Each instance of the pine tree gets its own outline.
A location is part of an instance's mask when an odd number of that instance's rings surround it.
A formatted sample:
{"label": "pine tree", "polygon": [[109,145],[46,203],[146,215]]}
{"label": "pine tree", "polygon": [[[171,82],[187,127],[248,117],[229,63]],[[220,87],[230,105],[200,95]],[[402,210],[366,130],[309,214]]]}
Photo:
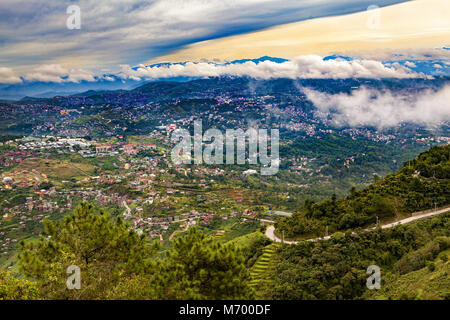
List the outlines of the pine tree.
{"label": "pine tree", "polygon": [[190,228],[186,236],[176,239],[162,266],[162,271],[158,280],[162,289],[158,296],[165,299],[248,299],[253,297],[253,290],[249,287],[250,275],[244,263],[244,257],[240,250],[233,245],[217,243],[212,238],[206,236],[196,228]]}
{"label": "pine tree", "polygon": [[0,300],[32,300],[39,299],[39,291],[36,283],[32,282],[28,280],[23,280],[17,279],[9,272],[5,270],[0,270]]}
{"label": "pine tree", "polygon": [[[83,203],[74,210],[73,214],[56,223],[46,220],[44,222],[45,231],[37,242],[21,242],[21,251],[19,257],[19,264],[23,273],[38,282],[42,297],[50,299],[100,299],[108,296],[108,292],[118,283],[136,274],[144,274],[153,270],[154,264],[149,259],[153,255],[155,247],[149,247],[145,242],[144,236],[139,236],[118,218],[115,222],[110,215],[106,214],[101,210],[97,214],[90,204]],[[68,289],[66,282],[70,276],[67,272],[67,268],[72,265],[80,268],[81,282],[80,289]]]}

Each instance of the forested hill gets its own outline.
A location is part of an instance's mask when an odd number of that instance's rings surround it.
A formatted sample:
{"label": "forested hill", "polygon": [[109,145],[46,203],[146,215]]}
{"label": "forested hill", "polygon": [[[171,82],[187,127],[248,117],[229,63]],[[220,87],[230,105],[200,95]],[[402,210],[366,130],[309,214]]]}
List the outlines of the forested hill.
{"label": "forested hill", "polygon": [[450,204],[450,145],[433,147],[429,150],[420,154],[416,159],[405,162],[400,170],[381,179],[374,178],[374,182],[368,187],[359,191],[352,189],[349,196],[342,199],[332,198],[319,203],[315,203],[307,200],[302,208],[294,215],[279,222],[276,227],[278,232],[284,231],[286,237],[291,238],[301,237],[307,235],[323,235],[327,225],[329,233],[367,226],[376,223],[377,216],[381,221],[392,221],[398,218],[407,216],[413,212],[444,206]]}

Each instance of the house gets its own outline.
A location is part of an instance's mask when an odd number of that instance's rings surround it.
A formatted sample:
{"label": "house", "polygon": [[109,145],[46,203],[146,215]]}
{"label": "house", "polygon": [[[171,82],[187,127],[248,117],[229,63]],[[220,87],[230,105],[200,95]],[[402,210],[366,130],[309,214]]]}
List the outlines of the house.
{"label": "house", "polygon": [[97,154],[102,153],[106,153],[111,151],[112,149],[112,145],[110,144],[100,144],[102,145],[97,145],[96,148],[96,152]]}
{"label": "house", "polygon": [[133,155],[137,154],[138,150],[137,152],[136,145],[134,144],[127,144],[123,146],[123,149],[125,153],[129,155]]}
{"label": "house", "polygon": [[154,144],[144,144],[142,147],[143,150],[151,150],[156,148],[156,145]]}
{"label": "house", "polygon": [[259,173],[257,171],[253,169],[248,169],[250,170],[247,170],[243,172],[242,171],[242,176],[245,177],[247,177],[251,175]]}

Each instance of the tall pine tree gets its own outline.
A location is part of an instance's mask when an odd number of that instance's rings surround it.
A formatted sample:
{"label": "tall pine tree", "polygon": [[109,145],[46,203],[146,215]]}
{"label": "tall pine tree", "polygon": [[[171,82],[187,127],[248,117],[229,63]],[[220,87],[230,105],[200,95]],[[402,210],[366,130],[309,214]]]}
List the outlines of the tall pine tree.
{"label": "tall pine tree", "polygon": [[[150,259],[154,252],[154,247],[146,245],[144,236],[139,236],[118,218],[115,222],[110,216],[101,210],[97,214],[90,204],[83,203],[74,210],[73,214],[67,217],[62,221],[55,223],[47,220],[44,222],[45,230],[38,242],[22,242],[19,262],[22,272],[27,276],[38,281],[42,297],[49,299],[99,299],[106,298],[113,287],[126,278],[152,271],[155,265]],[[66,269],[72,265],[80,267],[81,282],[80,289],[68,289],[66,282],[70,275]]]}

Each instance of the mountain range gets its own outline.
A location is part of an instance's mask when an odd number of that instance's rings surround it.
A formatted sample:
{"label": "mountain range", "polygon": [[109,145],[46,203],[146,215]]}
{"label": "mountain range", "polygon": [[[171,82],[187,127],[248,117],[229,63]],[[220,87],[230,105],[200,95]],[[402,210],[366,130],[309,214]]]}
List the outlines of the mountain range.
{"label": "mountain range", "polygon": [[[59,83],[51,82],[29,81],[22,78],[23,82],[18,84],[0,84],[0,99],[5,100],[19,100],[25,97],[46,98],[57,96],[64,96],[75,95],[83,92],[90,91],[121,90],[132,90],[150,81],[147,79],[135,79],[113,74],[105,74],[103,75],[94,77],[95,81],[87,81],[73,82],[63,81]],[[448,59],[428,57],[425,59],[415,59],[412,56],[397,54],[395,60],[391,60],[381,61],[385,67],[401,66],[425,77],[446,77],[450,76],[450,62]],[[277,64],[281,64],[290,60],[276,57],[264,56],[256,59],[241,59],[223,63],[209,63],[218,66],[241,65],[245,63],[252,62],[257,65],[262,62],[271,62]],[[166,62],[142,66],[133,67],[132,70],[136,71],[140,68],[154,69],[181,66],[186,66],[190,61],[172,63]],[[161,80],[177,82],[184,82],[205,77],[181,75],[183,76],[166,77],[151,79],[151,82],[156,82]],[[360,60],[359,58],[339,55],[331,55],[323,58],[323,61],[351,61]],[[447,46],[441,49],[448,50]]]}

